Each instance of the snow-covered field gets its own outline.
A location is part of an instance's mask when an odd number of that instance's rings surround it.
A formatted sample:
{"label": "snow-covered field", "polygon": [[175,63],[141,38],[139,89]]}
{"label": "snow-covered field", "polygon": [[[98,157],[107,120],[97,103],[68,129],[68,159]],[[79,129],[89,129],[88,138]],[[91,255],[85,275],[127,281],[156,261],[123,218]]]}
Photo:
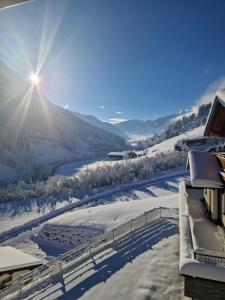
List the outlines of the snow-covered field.
{"label": "snow-covered field", "polygon": [[75,299],[91,300],[89,299],[108,300],[112,300],[116,299],[121,300],[129,299],[134,300],[141,300],[152,299],[157,300],[161,299],[178,300],[188,299],[183,296],[183,283],[178,270],[179,251],[178,250],[178,237],[176,225],[171,225],[170,229],[167,229],[167,234],[162,227],[157,229],[153,238],[147,238],[142,242],[135,240],[126,246],[116,247],[97,256],[90,260],[80,269],[71,271],[48,282],[24,295],[22,299],[60,299],[64,300]]}
{"label": "snow-covered field", "polygon": [[176,142],[182,139],[187,138],[193,137],[202,136],[205,128],[205,126],[201,126],[192,130],[177,136],[171,138],[164,141],[149,148],[148,151],[147,155],[151,157],[152,156],[153,156],[158,152],[173,151],[175,146]]}
{"label": "snow-covered field", "polygon": [[[85,205],[77,207],[66,213],[63,213],[56,217],[52,217],[47,221],[41,221],[27,230],[26,223],[35,221],[53,211],[80,200],[76,198],[71,198],[67,200],[57,200],[50,197],[46,199],[37,199],[9,203],[1,207],[0,220],[0,232],[4,232],[19,225],[23,228],[18,235],[10,235],[9,239],[4,241],[4,245],[10,245],[36,256],[45,262],[78,245],[89,241],[97,235],[111,230],[121,224],[134,218],[148,210],[158,207],[178,208],[178,185],[183,176],[173,176],[168,172],[167,176],[152,182],[147,182],[140,186],[131,184],[124,189],[116,189],[100,196]],[[111,253],[106,253],[100,257],[96,257],[82,270],[64,274],[61,279],[57,278],[42,289],[41,287],[24,296],[22,299],[109,299],[162,299],[167,298],[172,300],[183,299],[183,283],[178,271],[179,249],[179,231],[178,226],[175,222],[172,226],[172,231],[162,228],[158,232],[157,237],[146,241],[140,251],[134,250],[130,244],[128,251],[121,252],[116,249],[112,249]],[[190,132],[168,140],[148,149],[148,156],[154,156],[157,152],[174,150],[174,146],[177,141],[188,136],[197,136],[202,134],[203,126]],[[88,161],[79,163],[69,163],[58,168],[57,174],[70,176],[75,172],[84,168],[95,168],[100,165],[118,163],[107,161]],[[183,168],[180,173],[184,172]]]}
{"label": "snow-covered field", "polygon": [[[21,299],[75,299],[79,298],[88,299],[162,299],[166,297],[171,300],[184,299],[182,295],[183,291],[182,282],[178,269],[178,255],[179,251],[178,244],[178,227],[175,223],[166,235],[163,228],[158,230],[157,238],[144,239],[141,246],[138,240],[135,245],[135,250],[131,244],[128,249],[121,252],[114,248],[111,253],[106,253],[102,256],[94,258],[84,269],[71,272],[63,275],[64,280],[60,279],[46,287],[38,291],[34,290]],[[74,229],[75,243],[83,235],[99,231],[99,233],[108,231],[152,208],[161,206],[178,208],[178,185],[183,176],[177,176],[171,179],[165,179],[159,180],[154,183],[148,183],[141,187],[132,187],[104,197],[97,202],[92,202],[89,206],[66,213],[54,218],[49,221],[4,242],[4,244],[10,245],[22,250],[27,253],[31,253],[44,260],[48,259],[68,249],[69,245],[60,252],[60,241],[41,239],[41,232],[49,226],[58,230],[61,235],[65,232],[66,227]],[[26,213],[22,210],[20,218]],[[68,240],[64,239],[64,247]],[[51,227],[48,232],[51,233]]]}
{"label": "snow-covered field", "polygon": [[101,159],[93,159],[82,161],[83,160],[68,163],[64,164],[57,168],[56,173],[56,175],[69,176],[71,176],[78,171],[88,167],[89,168],[95,168],[104,164],[110,164],[114,162],[110,161],[106,161],[103,156],[103,158]]}
{"label": "snow-covered field", "polygon": [[[45,224],[40,232],[37,236],[37,241],[40,241],[42,245],[46,242],[43,248],[48,248],[54,245],[56,247],[68,250],[82,243],[89,241],[97,235],[109,231],[152,208],[161,206],[172,207],[177,207],[177,198],[171,190],[167,191],[166,195],[163,195],[163,190],[161,194],[158,189],[154,187],[133,191],[132,195],[128,196],[127,194],[119,196],[107,203],[67,213],[55,218],[54,218]],[[174,182],[170,181],[172,191],[176,188]],[[148,192],[151,194],[155,196],[149,197]],[[160,196],[156,196],[159,191]]]}
{"label": "snow-covered field", "polygon": [[[94,160],[79,161],[75,162],[67,163],[57,168],[56,174],[59,175],[68,176],[72,176],[74,173],[86,168],[96,169],[97,168],[106,165],[111,165],[120,163],[122,164],[126,161],[108,161],[103,158],[102,159]],[[174,147],[178,140],[181,140],[185,138],[191,137],[202,136],[205,126],[202,126],[190,131],[166,140],[161,143],[157,144],[152,147],[148,148],[147,153],[149,157],[155,156],[156,153],[162,152],[173,151]],[[141,139],[140,135],[138,138]],[[135,159],[138,160],[139,158]]]}
{"label": "snow-covered field", "polygon": [[[157,243],[150,243],[149,249],[133,259],[131,256],[129,261],[117,272],[116,272],[108,279],[105,282],[104,279],[91,289],[84,293],[82,299],[88,300],[91,299],[97,299],[101,300],[105,299],[109,300],[114,299],[120,300],[129,299],[133,300],[160,299],[164,299],[177,300],[184,299],[182,282],[178,272],[178,234],[174,234],[174,235],[161,240]],[[65,295],[61,299],[69,299]]]}

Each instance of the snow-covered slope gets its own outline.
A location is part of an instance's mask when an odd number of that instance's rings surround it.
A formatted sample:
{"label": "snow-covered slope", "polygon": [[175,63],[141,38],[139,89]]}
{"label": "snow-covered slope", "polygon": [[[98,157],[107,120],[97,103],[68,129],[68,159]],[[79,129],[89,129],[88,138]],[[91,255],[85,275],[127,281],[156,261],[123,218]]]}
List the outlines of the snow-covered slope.
{"label": "snow-covered slope", "polygon": [[174,147],[177,142],[178,141],[187,138],[193,137],[202,136],[204,131],[205,126],[201,126],[189,131],[188,131],[182,134],[171,138],[164,141],[149,148],[148,151],[147,155],[149,156],[153,156],[157,153],[159,152],[172,151],[174,150]]}
{"label": "snow-covered slope", "polygon": [[[24,295],[23,299],[41,299],[45,298],[60,299],[103,299],[136,299],[141,300],[150,298],[155,300],[167,298],[175,300],[182,299],[182,281],[179,274],[179,244],[178,227],[175,223],[157,224],[150,235],[146,230],[140,239],[135,232],[131,239],[120,246],[116,245],[110,250],[93,257],[85,266],[75,268],[68,273],[64,273],[59,279],[60,281],[46,282],[46,285],[35,287]],[[141,188],[132,188],[123,192],[113,194],[109,197],[103,197],[101,203],[93,203],[92,207],[86,207],[54,218],[41,228],[40,227],[33,231],[27,231],[7,242],[10,245],[41,258],[46,258],[46,254],[53,255],[59,245],[68,246],[67,242],[71,242],[77,245],[80,240],[84,241],[100,232],[109,230],[129,220],[150,209],[161,206],[171,208],[178,208],[178,183],[182,178],[179,176],[173,179],[165,179],[151,185],[147,184]],[[64,288],[60,288],[63,283]]]}
{"label": "snow-covered slope", "polygon": [[130,120],[126,121],[116,124],[117,128],[118,128],[123,131],[126,135],[131,136],[149,136],[155,133],[159,133],[166,129],[170,123],[174,121],[177,117],[181,115],[182,114],[172,114],[174,115],[170,115],[153,120],[146,120],[146,121],[135,119],[137,120]]}
{"label": "snow-covered slope", "polygon": [[123,148],[125,143],[124,139],[99,127],[94,126],[78,117],[68,110],[58,107],[42,96],[36,88],[33,89],[14,72],[6,67],[3,63],[0,63],[0,79],[1,83],[0,96],[0,148],[1,162],[6,164],[14,168],[20,172],[24,172],[31,175],[33,170],[39,169],[43,166],[38,163],[43,161],[42,156],[46,165],[60,162],[66,158],[68,160],[72,158],[88,157],[93,154],[105,152]]}
{"label": "snow-covered slope", "polygon": [[89,123],[94,126],[98,127],[108,132],[119,136],[125,139],[127,139],[127,137],[125,133],[121,130],[115,126],[107,122],[100,121],[100,120],[95,117],[91,115],[86,115],[75,112],[74,113],[74,114],[83,120]]}

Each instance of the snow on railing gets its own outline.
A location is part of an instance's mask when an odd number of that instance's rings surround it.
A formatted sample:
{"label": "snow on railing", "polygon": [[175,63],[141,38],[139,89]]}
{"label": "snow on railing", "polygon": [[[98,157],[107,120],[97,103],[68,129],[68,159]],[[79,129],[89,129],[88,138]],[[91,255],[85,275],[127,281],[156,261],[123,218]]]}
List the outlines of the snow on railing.
{"label": "snow on railing", "polygon": [[208,262],[215,263],[221,266],[221,267],[225,267],[225,257],[224,257],[222,252],[220,255],[220,253],[213,255],[215,254],[202,253],[198,253],[194,252],[194,258],[201,262]]}
{"label": "snow on railing", "polygon": [[95,238],[89,242],[81,245],[61,255],[47,263],[25,274],[20,276],[16,279],[9,282],[7,286],[0,290],[0,299],[6,298],[4,299],[11,299],[10,294],[13,297],[19,295],[26,290],[63,271],[63,272],[67,271],[71,268],[78,267],[90,258],[113,245],[114,242],[125,238],[142,228],[162,218],[174,218],[177,214],[177,209],[159,207],[146,212],[138,217],[127,222],[117,227],[111,231],[103,234]]}

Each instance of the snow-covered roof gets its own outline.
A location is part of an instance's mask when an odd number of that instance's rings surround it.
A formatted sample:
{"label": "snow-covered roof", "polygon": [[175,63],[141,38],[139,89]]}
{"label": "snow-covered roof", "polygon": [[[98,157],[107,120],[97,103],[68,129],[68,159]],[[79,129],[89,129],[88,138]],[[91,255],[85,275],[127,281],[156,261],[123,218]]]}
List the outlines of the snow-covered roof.
{"label": "snow-covered roof", "polygon": [[206,136],[195,136],[191,137],[192,136],[185,138],[181,141],[183,142],[188,141],[193,141],[198,140],[196,141],[201,140],[206,140],[209,138]]}
{"label": "snow-covered roof", "polygon": [[217,91],[216,96],[208,116],[204,133],[205,136],[218,136],[222,137],[225,136],[225,89]]}
{"label": "snow-covered roof", "polygon": [[27,2],[32,0],[1,0],[0,3],[0,9],[6,8],[12,6],[22,3]]}
{"label": "snow-covered roof", "polygon": [[110,156],[123,156],[127,154],[127,152],[125,151],[121,151],[123,152],[111,152],[106,155]]}
{"label": "snow-covered roof", "polygon": [[190,173],[191,183],[193,187],[212,188],[224,188],[224,184],[221,179],[219,173],[221,168],[219,163],[215,155],[215,154],[209,152],[191,151],[188,153],[188,157],[190,169]]}
{"label": "snow-covered roof", "polygon": [[0,247],[0,272],[10,271],[24,268],[33,266],[37,266],[42,264],[41,260],[29,254],[23,252],[17,249],[10,246],[2,246],[4,247]]}

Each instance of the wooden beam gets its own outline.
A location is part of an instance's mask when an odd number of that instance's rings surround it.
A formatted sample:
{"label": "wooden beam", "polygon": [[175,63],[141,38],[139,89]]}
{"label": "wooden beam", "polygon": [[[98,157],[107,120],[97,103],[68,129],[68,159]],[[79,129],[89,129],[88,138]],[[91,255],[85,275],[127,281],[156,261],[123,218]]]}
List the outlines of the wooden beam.
{"label": "wooden beam", "polygon": [[204,300],[220,300],[225,299],[225,283],[223,282],[214,281],[201,278],[195,278],[187,276],[185,276],[185,280],[184,293],[186,297],[189,297],[193,299]]}
{"label": "wooden beam", "polygon": [[0,3],[0,9],[6,8],[19,4],[30,1],[32,0],[1,0]]}

